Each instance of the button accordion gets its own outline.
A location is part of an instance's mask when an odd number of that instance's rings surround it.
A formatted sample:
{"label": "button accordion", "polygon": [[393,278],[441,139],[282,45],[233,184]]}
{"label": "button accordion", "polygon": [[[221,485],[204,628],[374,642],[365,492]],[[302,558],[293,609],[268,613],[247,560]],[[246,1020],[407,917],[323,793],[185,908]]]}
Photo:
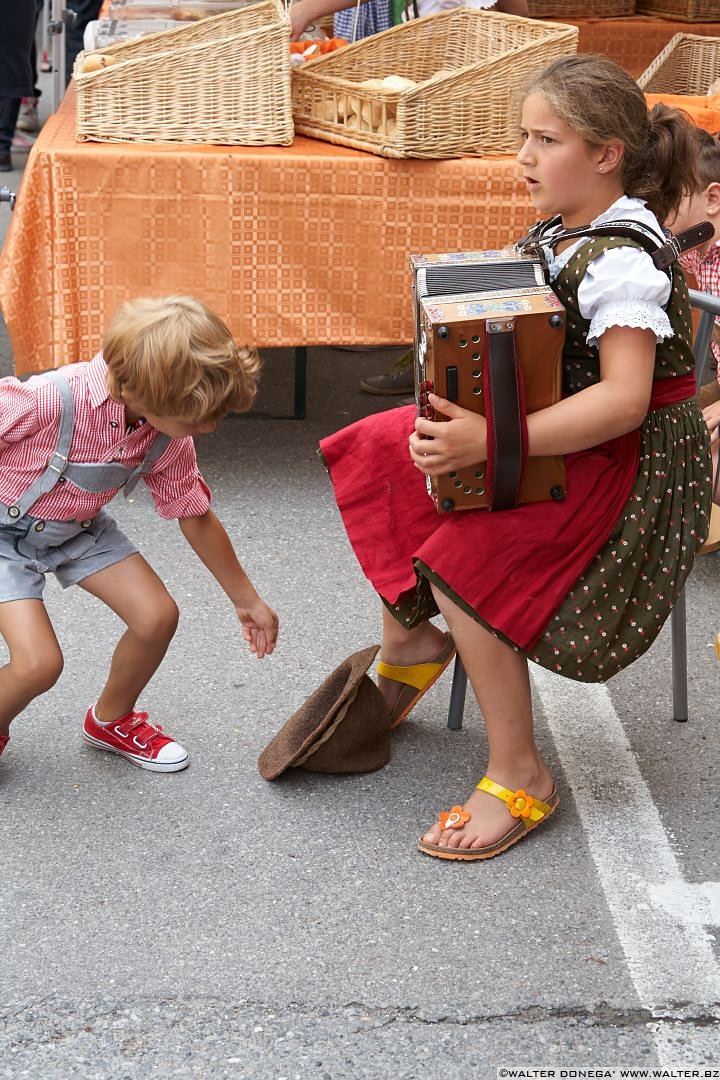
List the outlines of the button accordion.
{"label": "button accordion", "polygon": [[419,414],[434,420],[448,419],[431,407],[427,395],[432,392],[469,410],[483,414],[488,422],[488,454],[486,463],[427,479],[428,490],[440,514],[461,509],[508,509],[524,503],[565,498],[563,456],[531,457],[527,455],[526,415],[560,401],[565,320],[564,308],[546,281],[544,260],[537,254],[522,254],[513,248],[506,250],[411,256],[415,318],[415,390]]}

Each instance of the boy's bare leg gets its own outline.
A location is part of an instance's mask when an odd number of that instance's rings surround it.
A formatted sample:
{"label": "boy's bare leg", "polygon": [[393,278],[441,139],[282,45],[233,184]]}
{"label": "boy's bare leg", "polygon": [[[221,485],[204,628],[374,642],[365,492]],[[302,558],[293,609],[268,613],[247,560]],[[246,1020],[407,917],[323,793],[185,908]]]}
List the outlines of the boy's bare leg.
{"label": "boy's bare leg", "polygon": [[[541,758],[534,739],[531,694],[527,659],[455,605],[446,595],[433,587],[436,602],[452,633],[483,715],[488,739],[488,760],[485,772],[491,780],[514,791],[520,788],[543,801],[550,795],[554,786],[550,772]],[[486,792],[475,790],[463,805],[473,816],[463,829],[443,831],[438,823],[422,838],[429,843],[455,847],[481,847],[494,843],[507,833],[514,823],[502,801]],[[478,781],[484,773],[478,772]]]}
{"label": "boy's bare leg", "polygon": [[[438,653],[442,646],[444,632],[429,621],[423,623],[411,630],[407,630],[394,618],[385,605],[382,605],[383,632],[380,655],[383,661],[392,665],[411,665],[432,660]],[[402,685],[396,681],[379,677],[378,686],[388,706],[392,709],[402,689]]]}
{"label": "boy's bare leg", "polygon": [[0,735],[7,735],[11,721],[35,698],[52,687],[60,675],[63,665],[62,653],[42,600],[38,599],[25,599],[0,603],[0,633],[8,646],[9,660],[0,670]]}
{"label": "boy's bare leg", "polygon": [[108,679],[96,703],[96,717],[106,723],[133,711],[139,696],[161,663],[176,629],[179,610],[162,581],[141,555],[135,554],[83,580],[80,586],[111,608],[127,626],[113,653]]}

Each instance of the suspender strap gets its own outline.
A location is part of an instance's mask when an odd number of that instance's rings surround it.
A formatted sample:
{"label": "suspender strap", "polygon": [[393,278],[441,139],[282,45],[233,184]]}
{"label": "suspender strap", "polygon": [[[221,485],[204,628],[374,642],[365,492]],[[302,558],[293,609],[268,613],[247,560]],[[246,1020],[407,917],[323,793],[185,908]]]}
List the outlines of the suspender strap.
{"label": "suspender strap", "polygon": [[134,489],[140,477],[146,474],[163,453],[171,441],[169,436],[161,433],[157,433],[156,437],[141,463],[133,469],[128,478],[124,483],[123,490],[125,497],[128,497]]}
{"label": "suspender strap", "polygon": [[561,218],[557,216],[537,224],[517,245],[522,250],[528,249],[532,251],[538,245],[544,245],[554,250],[560,243],[570,240],[593,236],[616,237],[626,237],[635,241],[649,254],[658,269],[668,272],[682,253],[712,238],[714,234],[713,226],[706,220],[675,235],[669,233],[663,241],[650,229],[634,219],[617,219],[602,225],[591,225],[570,229],[552,230],[561,224]]}
{"label": "suspender strap", "polygon": [[23,494],[17,501],[7,508],[7,517],[11,520],[16,520],[25,515],[38,499],[52,490],[67,469],[74,425],[74,406],[70,387],[66,379],[56,371],[49,371],[46,376],[56,387],[60,396],[60,424],[55,449],[48,459],[47,468]]}
{"label": "suspender strap", "polygon": [[[68,462],[74,427],[74,405],[70,385],[59,371],[52,370],[44,374],[57,388],[60,398],[60,421],[56,445],[45,470],[15,502],[6,509],[5,521],[15,521],[24,516],[41,497],[49,493],[68,469],[68,464],[78,472],[73,478],[82,482],[82,469],[92,470],[99,467],[92,465],[74,465]],[[107,486],[122,486],[126,496],[132,492],[140,476],[145,475],[171,442],[168,436],[157,432],[156,438],[141,463],[128,473],[122,466],[113,466],[111,462],[105,466]],[[94,487],[90,486],[86,490],[93,491]]]}
{"label": "suspender strap", "polygon": [[487,353],[484,373],[488,450],[486,471],[490,510],[504,510],[517,506],[522,478],[527,458],[527,429],[522,382],[515,342],[515,323],[513,319],[487,320]]}

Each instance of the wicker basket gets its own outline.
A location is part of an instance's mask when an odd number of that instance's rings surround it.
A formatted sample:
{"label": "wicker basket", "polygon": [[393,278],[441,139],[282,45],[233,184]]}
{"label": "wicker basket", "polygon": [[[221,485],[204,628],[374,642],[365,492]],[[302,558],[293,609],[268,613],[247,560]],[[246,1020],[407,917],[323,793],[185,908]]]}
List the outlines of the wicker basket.
{"label": "wicker basket", "polygon": [[[531,73],[555,58],[577,52],[578,30],[574,27],[467,8],[456,8],[397,26],[296,68],[292,75],[293,114],[296,132],[393,158],[440,158],[514,152],[518,144],[518,119],[522,87]],[[391,74],[416,82],[410,89],[391,90],[361,86],[367,80],[381,80]]]}
{"label": "wicker basket", "polygon": [[91,73],[82,73],[84,52],[75,61],[73,76],[77,90],[76,137],[82,141],[156,141],[246,145],[289,145],[293,138],[290,80],[290,24],[280,0],[266,0],[181,27],[104,48],[102,53],[118,58],[114,65]]}
{"label": "wicker basket", "polygon": [[714,22],[720,19],[718,0],[636,0],[636,14],[690,22]]}
{"label": "wicker basket", "polygon": [[530,17],[539,18],[567,18],[571,19],[600,18],[620,18],[631,16],[635,13],[635,0],[588,0],[584,3],[580,0],[528,0]]}
{"label": "wicker basket", "polygon": [[695,95],[705,95],[712,84],[720,78],[720,37],[710,37],[680,33],[672,37],[667,45],[637,80],[640,87],[645,93],[657,93]]}

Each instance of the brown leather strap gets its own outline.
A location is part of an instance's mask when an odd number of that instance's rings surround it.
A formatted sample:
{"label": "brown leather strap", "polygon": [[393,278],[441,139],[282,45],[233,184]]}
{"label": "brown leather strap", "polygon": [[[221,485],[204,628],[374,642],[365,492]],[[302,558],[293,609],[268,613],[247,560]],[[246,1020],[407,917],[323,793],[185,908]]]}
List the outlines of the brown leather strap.
{"label": "brown leather strap", "polygon": [[494,511],[517,507],[521,482],[527,455],[527,433],[520,371],[516,350],[513,318],[487,321],[487,353],[484,377],[486,388],[486,417],[488,428],[487,482],[489,486],[489,508]]}
{"label": "brown leather strap", "polygon": [[703,221],[677,234],[670,234],[667,241],[653,256],[654,263],[660,269],[665,270],[676,261],[680,254],[713,238],[715,230],[709,221]]}
{"label": "brown leather strap", "polygon": [[656,267],[666,272],[677,260],[680,254],[714,237],[714,228],[707,220],[677,234],[668,233],[663,243],[654,232],[640,222],[617,219],[602,225],[590,225],[551,232],[555,227],[561,224],[562,219],[557,216],[537,224],[516,246],[527,254],[535,254],[539,245],[546,245],[554,250],[560,243],[583,237],[624,237],[634,240],[650,254]]}

